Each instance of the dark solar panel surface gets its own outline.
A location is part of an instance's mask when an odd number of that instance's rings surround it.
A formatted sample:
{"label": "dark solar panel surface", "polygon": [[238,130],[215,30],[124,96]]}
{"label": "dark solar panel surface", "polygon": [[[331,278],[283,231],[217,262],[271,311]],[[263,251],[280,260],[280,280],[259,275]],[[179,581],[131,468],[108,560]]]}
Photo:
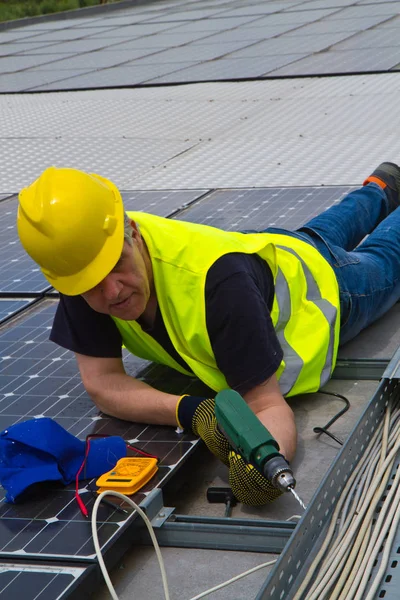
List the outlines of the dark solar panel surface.
{"label": "dark solar panel surface", "polygon": [[289,229],[296,229],[315,216],[333,204],[340,201],[352,188],[348,187],[330,187],[312,188],[300,187],[298,188],[281,188],[218,190],[211,193],[197,203],[176,215],[177,219],[210,225],[226,230],[238,231],[251,229],[259,231],[269,227],[281,227]]}
{"label": "dark solar panel surface", "polygon": [[16,560],[12,562],[0,562],[0,600],[7,600],[11,599],[22,600],[60,600],[69,596],[70,593],[80,585],[84,584],[88,577],[95,570],[93,565],[84,567],[60,565],[42,563],[42,564]]}
{"label": "dark solar panel surface", "polygon": [[17,295],[23,293],[41,293],[50,287],[50,286],[43,276],[39,268],[26,253],[23,248],[18,239],[16,223],[17,209],[17,201],[14,196],[13,198],[0,202],[0,294],[5,293]]}
{"label": "dark solar panel surface", "polygon": [[[176,433],[173,428],[141,425],[108,417],[99,411],[84,391],[72,353],[47,341],[56,303],[47,299],[19,319],[17,323],[2,329],[0,335],[0,430],[30,418],[50,417],[80,439],[91,433],[119,436],[161,459],[158,473],[149,484],[133,497],[136,502],[141,502],[148,491],[164,483],[179,464],[187,458],[195,444],[193,436]],[[25,556],[92,558],[94,550],[91,537],[90,524],[81,514],[74,498],[74,484],[66,487],[52,485],[41,494],[20,504],[12,505],[0,502],[0,556],[11,556],[23,552]],[[176,393],[184,393],[192,387],[198,389],[198,384],[192,384],[192,379],[176,374],[170,375],[169,369],[158,367],[130,356],[125,359],[128,372],[159,388]],[[104,507],[99,515],[101,543],[104,549],[119,535],[130,517]],[[81,484],[81,497],[90,509],[93,504],[91,493]]]}
{"label": "dark solar panel surface", "polygon": [[133,210],[147,212],[161,216],[167,217],[179,209],[188,206],[197,199],[206,194],[208,190],[187,190],[139,191],[122,191],[122,196],[124,204],[125,210]]}
{"label": "dark solar panel surface", "polygon": [[87,14],[87,19],[66,19],[62,21],[50,21],[0,32],[0,91],[7,92],[29,90],[61,90],[160,83],[168,83],[307,75],[397,71],[399,63],[399,22],[400,1],[392,0],[331,2],[300,0],[293,3],[259,0],[239,7],[234,0],[225,0],[206,7],[200,2],[178,2],[173,6],[160,2],[151,7],[134,5],[122,13]]}
{"label": "dark solar panel surface", "polygon": [[4,322],[13,316],[17,314],[36,301],[33,299],[28,299],[4,298],[0,298],[0,323]]}

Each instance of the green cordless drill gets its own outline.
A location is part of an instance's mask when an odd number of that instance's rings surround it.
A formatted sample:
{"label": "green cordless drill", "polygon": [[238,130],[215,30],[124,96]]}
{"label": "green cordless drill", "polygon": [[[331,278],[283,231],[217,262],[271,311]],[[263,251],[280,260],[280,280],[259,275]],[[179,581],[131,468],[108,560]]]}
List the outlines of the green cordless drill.
{"label": "green cordless drill", "polygon": [[224,390],[215,396],[215,414],[219,428],[231,445],[247,462],[255,467],[278,489],[283,492],[292,491],[296,484],[291,468],[285,459],[279,452],[279,445],[253,412],[239,393],[232,390]]}

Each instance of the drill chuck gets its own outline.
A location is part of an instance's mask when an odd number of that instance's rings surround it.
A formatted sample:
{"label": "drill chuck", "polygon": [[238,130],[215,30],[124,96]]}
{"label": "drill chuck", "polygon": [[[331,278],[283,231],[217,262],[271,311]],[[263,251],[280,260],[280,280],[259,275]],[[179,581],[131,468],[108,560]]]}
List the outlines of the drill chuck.
{"label": "drill chuck", "polygon": [[283,492],[286,492],[295,487],[296,483],[293,473],[288,463],[282,455],[278,455],[267,461],[264,465],[264,476],[269,480],[270,480],[273,486]]}

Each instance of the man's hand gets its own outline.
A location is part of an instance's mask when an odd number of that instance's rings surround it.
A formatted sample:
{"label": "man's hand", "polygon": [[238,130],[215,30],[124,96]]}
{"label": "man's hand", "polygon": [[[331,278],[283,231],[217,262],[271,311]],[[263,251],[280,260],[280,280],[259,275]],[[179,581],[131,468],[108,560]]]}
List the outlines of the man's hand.
{"label": "man's hand", "polygon": [[249,464],[235,451],[231,451],[228,458],[229,462],[229,482],[233,492],[238,501],[252,506],[264,505],[274,500],[280,496],[282,492],[273,486],[256,468]]}
{"label": "man's hand", "polygon": [[233,449],[223,434],[219,431],[215,413],[215,401],[211,399],[205,399],[189,396],[183,396],[178,404],[177,413],[178,422],[185,428],[191,428],[194,434],[200,436],[206,444],[210,451],[229,467],[229,480],[233,493],[239,501],[253,506],[265,504],[272,501],[281,495],[280,491],[275,488],[256,468],[249,464],[237,453]]}
{"label": "man's hand", "polygon": [[215,413],[215,403],[214,399],[207,399],[191,396],[182,396],[177,407],[177,422],[184,428],[191,429],[194,434],[202,438],[209,450],[227,466],[229,465],[229,453],[232,449],[229,443],[223,434],[219,431]]}
{"label": "man's hand", "polygon": [[249,406],[274,438],[279,444],[281,454],[290,462],[295,455],[297,436],[296,427],[293,412],[283,397],[281,393],[276,375],[274,375],[263,383],[255,387],[245,394],[244,398]]}

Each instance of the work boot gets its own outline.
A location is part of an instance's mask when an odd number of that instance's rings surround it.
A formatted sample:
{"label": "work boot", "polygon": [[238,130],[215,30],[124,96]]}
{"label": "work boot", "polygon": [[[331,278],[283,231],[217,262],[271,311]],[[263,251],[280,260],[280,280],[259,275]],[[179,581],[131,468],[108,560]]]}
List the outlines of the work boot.
{"label": "work boot", "polygon": [[375,183],[381,187],[385,192],[389,201],[389,211],[391,212],[399,206],[400,206],[400,167],[393,163],[389,162],[382,162],[363,183],[363,185],[367,185],[369,183]]}

